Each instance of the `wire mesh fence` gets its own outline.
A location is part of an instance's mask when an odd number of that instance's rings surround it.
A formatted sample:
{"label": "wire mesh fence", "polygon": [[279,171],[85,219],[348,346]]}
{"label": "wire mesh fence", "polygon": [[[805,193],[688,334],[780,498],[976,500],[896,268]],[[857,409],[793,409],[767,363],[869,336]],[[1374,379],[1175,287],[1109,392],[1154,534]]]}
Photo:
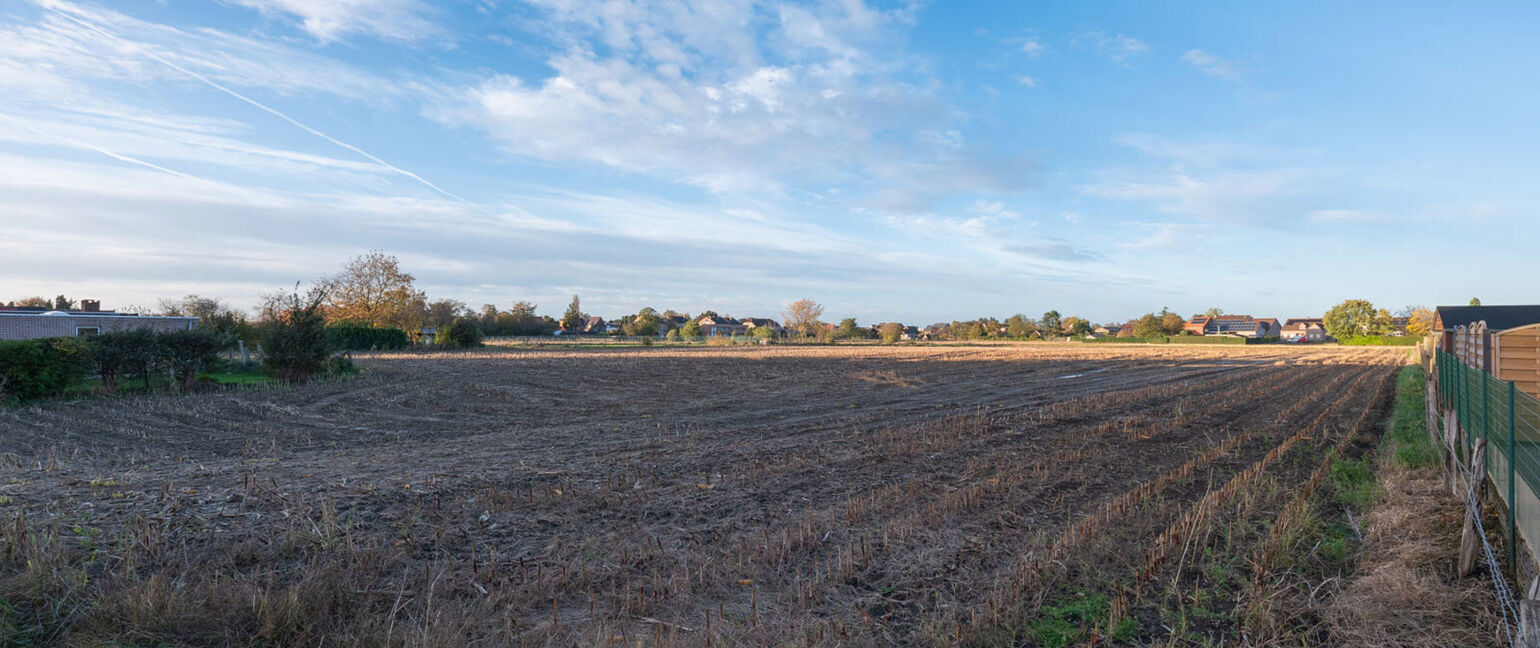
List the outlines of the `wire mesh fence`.
{"label": "wire mesh fence", "polygon": [[[1434,368],[1437,401],[1445,409],[1454,411],[1463,433],[1457,441],[1463,457],[1469,458],[1478,440],[1487,440],[1484,471],[1506,505],[1506,523],[1509,539],[1522,537],[1536,561],[1540,563],[1540,554],[1534,554],[1540,535],[1540,468],[1540,400],[1515,388],[1513,383],[1501,380],[1484,371],[1468,366],[1453,354],[1440,350],[1436,352]],[[1516,560],[1517,542],[1508,543],[1508,560]]]}

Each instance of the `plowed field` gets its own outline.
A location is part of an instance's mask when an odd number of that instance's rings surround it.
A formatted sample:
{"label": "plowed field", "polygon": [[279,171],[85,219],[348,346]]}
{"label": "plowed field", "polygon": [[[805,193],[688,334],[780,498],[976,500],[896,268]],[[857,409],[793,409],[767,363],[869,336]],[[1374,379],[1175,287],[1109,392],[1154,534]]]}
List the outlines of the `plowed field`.
{"label": "plowed field", "polygon": [[[9,519],[0,535],[0,569],[10,597],[0,625],[39,643],[146,645],[1051,645],[1060,639],[1140,644],[1172,633],[1170,592],[1267,577],[1274,518],[1320,483],[1323,466],[1381,420],[1404,349],[1279,346],[1209,347],[1026,344],[990,346],[649,348],[574,350],[497,349],[450,355],[389,354],[360,358],[361,377],[300,386],[194,395],[85,400],[0,412],[0,494]],[[1210,601],[1202,609],[1225,622],[1191,621],[1183,631],[1211,639],[1239,638],[1233,602]],[[1192,573],[1204,552],[1244,556],[1256,573]]]}

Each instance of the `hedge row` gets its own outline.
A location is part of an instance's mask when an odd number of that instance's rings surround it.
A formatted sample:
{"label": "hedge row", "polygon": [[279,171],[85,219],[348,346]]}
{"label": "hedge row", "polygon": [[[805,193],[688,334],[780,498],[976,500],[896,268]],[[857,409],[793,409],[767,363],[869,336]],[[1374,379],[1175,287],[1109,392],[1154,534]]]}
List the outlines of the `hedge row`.
{"label": "hedge row", "polygon": [[50,338],[43,339],[0,342],[0,402],[18,400],[23,401],[63,394],[66,389],[86,376],[92,369],[91,348],[84,338]]}
{"label": "hedge row", "polygon": [[1254,339],[1228,336],[1207,336],[1184,335],[1180,336],[1124,337],[1086,338],[1080,341],[1088,343],[1123,343],[1146,344],[1178,344],[1201,345],[1239,345],[1275,342],[1279,339],[1275,337]]}
{"label": "hedge row", "polygon": [[326,326],[327,345],[334,350],[343,351],[393,350],[405,348],[411,344],[408,335],[403,329],[391,327],[378,327],[367,324],[342,323]]}
{"label": "hedge row", "polygon": [[1422,340],[1420,336],[1367,336],[1339,339],[1339,344],[1350,346],[1415,346]]}
{"label": "hedge row", "polygon": [[200,374],[218,362],[219,353],[233,345],[233,338],[227,334],[200,330],[161,332],[139,329],[83,338],[53,338],[0,342],[0,402],[25,401],[61,395],[90,375],[100,376],[106,389],[116,389],[118,378],[129,375],[140,375],[148,383],[152,374],[171,374],[185,387],[190,387]]}

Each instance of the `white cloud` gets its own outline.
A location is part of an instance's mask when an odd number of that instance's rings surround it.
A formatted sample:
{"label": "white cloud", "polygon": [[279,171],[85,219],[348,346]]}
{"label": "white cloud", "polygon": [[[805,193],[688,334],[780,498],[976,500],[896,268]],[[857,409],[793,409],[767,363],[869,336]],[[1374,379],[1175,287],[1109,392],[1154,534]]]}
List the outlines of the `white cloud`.
{"label": "white cloud", "polygon": [[871,205],[887,209],[922,209],[946,193],[1022,188],[1031,165],[962,140],[954,124],[961,116],[935,95],[923,69],[906,54],[897,34],[912,18],[908,11],[880,11],[855,0],[768,7],[743,3],[698,7],[686,4],[643,8],[629,2],[584,3],[567,0],[541,0],[547,11],[542,29],[565,47],[546,61],[555,74],[540,80],[498,75],[458,91],[429,113],[445,123],[483,130],[516,156],[547,160],[591,162],[725,193],[850,185]]}
{"label": "white cloud", "polygon": [[429,12],[429,7],[418,0],[233,0],[239,4],[259,10],[263,13],[293,16],[300,20],[302,29],[322,42],[333,41],[352,34],[366,34],[389,40],[414,41],[443,36],[443,32],[424,16]]}
{"label": "white cloud", "polygon": [[1129,60],[1150,52],[1150,47],[1140,39],[1120,34],[1110,35],[1105,32],[1097,31],[1078,34],[1072,41],[1079,45],[1090,45],[1101,56],[1110,60],[1115,63],[1126,65]]}
{"label": "white cloud", "polygon": [[1030,88],[1037,88],[1037,81],[1033,77],[1022,75],[1016,78],[1018,84]]}
{"label": "white cloud", "polygon": [[1189,64],[1206,74],[1218,77],[1232,79],[1238,79],[1240,75],[1238,71],[1232,63],[1212,54],[1197,49],[1193,49],[1186,52],[1180,57],[1181,61]]}
{"label": "white cloud", "polygon": [[1032,57],[1037,57],[1044,51],[1045,46],[1035,39],[1031,39],[1022,44],[1020,48],[1021,51]]}

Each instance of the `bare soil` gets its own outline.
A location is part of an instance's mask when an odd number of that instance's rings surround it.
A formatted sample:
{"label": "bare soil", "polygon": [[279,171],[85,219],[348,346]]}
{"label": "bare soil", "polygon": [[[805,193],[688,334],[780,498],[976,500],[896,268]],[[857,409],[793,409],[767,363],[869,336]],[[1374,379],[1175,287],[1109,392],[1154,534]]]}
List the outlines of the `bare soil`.
{"label": "bare soil", "polygon": [[[1206,347],[1019,344],[970,346],[495,349],[453,354],[381,354],[360,358],[361,377],[303,385],[203,394],[62,402],[0,412],[0,498],[12,518],[0,536],[0,631],[38,643],[146,645],[1058,645],[1057,640],[1150,643],[1173,633],[1161,592],[1195,582],[1182,567],[1196,547],[1249,556],[1266,543],[1268,526],[1322,462],[1379,423],[1404,349],[1270,346]],[[1205,640],[1239,639],[1232,612],[1208,610],[1232,621],[1182,628]],[[1252,523],[1253,531],[1214,535],[1219,519]],[[1083,599],[1095,615],[1061,613]]]}

